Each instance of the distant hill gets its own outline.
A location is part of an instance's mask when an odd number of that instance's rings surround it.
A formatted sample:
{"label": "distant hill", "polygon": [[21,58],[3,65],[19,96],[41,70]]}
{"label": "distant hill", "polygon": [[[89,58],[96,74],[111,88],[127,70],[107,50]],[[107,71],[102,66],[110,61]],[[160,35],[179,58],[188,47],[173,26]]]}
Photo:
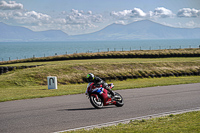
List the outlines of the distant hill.
{"label": "distant hill", "polygon": [[1,22],[0,23],[0,41],[54,41],[87,41],[108,40],[125,40],[146,39],[200,39],[200,28],[186,29],[188,28],[177,28],[166,26],[147,20],[141,20],[143,21],[139,21],[131,23],[127,25],[116,24],[112,24],[99,31],[93,33],[81,35],[78,35],[70,36],[63,32],[59,30],[52,30],[37,32],[35,32],[26,28],[18,26],[10,26]]}
{"label": "distant hill", "polygon": [[101,30],[94,33],[92,33],[84,35],[79,35],[77,36],[79,39],[86,40],[84,39],[91,40],[126,40],[145,39],[198,39],[196,38],[200,39],[200,28],[195,28],[191,29],[187,28],[175,28],[167,26],[162,25],[148,20],[141,20],[143,21],[139,21],[126,25],[116,24],[112,24]]}
{"label": "distant hill", "polygon": [[65,33],[59,30],[52,30],[37,32],[35,32],[27,28],[22,27],[18,26],[10,26],[1,22],[0,23],[0,41],[67,41],[68,37],[69,36]]}

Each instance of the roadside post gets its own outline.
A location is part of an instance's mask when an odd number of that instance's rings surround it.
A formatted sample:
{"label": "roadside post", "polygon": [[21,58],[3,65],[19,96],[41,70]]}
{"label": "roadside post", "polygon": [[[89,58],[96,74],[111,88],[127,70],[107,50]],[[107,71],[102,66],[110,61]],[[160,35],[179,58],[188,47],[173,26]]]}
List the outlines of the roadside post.
{"label": "roadside post", "polygon": [[57,77],[53,76],[48,76],[47,79],[48,89],[57,89]]}

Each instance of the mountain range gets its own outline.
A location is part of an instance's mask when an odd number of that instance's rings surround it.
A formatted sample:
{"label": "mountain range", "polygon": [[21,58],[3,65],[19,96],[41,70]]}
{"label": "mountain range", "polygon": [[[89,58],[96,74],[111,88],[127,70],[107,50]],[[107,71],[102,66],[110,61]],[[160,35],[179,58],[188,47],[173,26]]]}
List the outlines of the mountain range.
{"label": "mountain range", "polygon": [[9,41],[65,41],[68,36],[67,34],[59,30],[52,30],[37,32],[35,32],[27,28],[22,27],[18,26],[12,26],[5,24],[1,22],[0,23],[0,42]]}
{"label": "mountain range", "polygon": [[112,40],[125,40],[146,39],[200,39],[200,28],[176,28],[167,26],[160,24],[147,20],[142,20],[125,25],[117,24],[112,24],[99,31],[92,33],[80,35],[69,35],[60,30],[51,30],[45,31],[35,32],[27,28],[22,27],[18,26],[11,26],[0,22],[0,42],[11,41],[91,41]]}

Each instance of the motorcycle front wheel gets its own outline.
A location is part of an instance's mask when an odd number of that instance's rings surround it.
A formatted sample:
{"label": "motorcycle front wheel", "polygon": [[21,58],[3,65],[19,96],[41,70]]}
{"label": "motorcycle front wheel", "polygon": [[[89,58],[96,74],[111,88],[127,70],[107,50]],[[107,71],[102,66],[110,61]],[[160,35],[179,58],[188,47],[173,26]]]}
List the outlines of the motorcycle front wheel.
{"label": "motorcycle front wheel", "polygon": [[[91,95],[93,96],[90,96],[90,101],[93,106],[98,109],[101,109],[103,106],[103,100],[101,98],[100,99],[97,94],[97,97],[95,96]],[[97,98],[98,97],[98,100],[97,99]]]}
{"label": "motorcycle front wheel", "polygon": [[116,98],[115,99],[117,108],[118,107],[122,107],[124,104],[123,98],[119,93],[115,92],[115,96]]}

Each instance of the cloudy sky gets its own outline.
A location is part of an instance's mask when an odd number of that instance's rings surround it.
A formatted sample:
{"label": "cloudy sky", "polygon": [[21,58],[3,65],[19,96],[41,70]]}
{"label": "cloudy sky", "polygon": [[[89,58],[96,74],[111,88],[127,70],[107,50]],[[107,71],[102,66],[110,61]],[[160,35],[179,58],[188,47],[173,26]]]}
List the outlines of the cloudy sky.
{"label": "cloudy sky", "polygon": [[70,35],[90,33],[100,30],[113,23],[126,24],[142,20],[149,20],[166,25],[174,27],[187,28],[200,28],[200,0],[14,0],[16,1],[8,0],[0,0],[0,22],[2,22],[10,25],[21,26],[28,28],[34,31],[53,30],[61,30]]}

